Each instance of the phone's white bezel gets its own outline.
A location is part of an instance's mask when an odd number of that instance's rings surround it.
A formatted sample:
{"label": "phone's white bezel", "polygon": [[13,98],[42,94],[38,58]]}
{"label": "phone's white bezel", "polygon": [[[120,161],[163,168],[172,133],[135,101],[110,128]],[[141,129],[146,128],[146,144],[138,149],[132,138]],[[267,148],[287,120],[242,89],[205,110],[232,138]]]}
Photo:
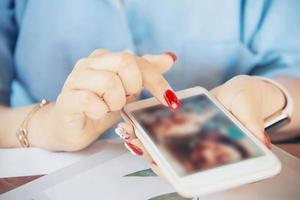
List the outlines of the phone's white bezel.
{"label": "phone's white bezel", "polygon": [[179,99],[182,99],[198,95],[204,94],[219,108],[256,144],[264,154],[260,157],[248,159],[237,163],[230,164],[220,167],[210,169],[181,177],[177,175],[166,159],[165,159],[151,139],[131,114],[134,111],[152,106],[159,105],[159,102],[154,98],[143,100],[126,105],[122,112],[124,118],[132,122],[136,130],[136,134],[143,144],[149,153],[160,167],[165,176],[180,194],[187,197],[191,197],[209,193],[226,189],[243,184],[256,181],[273,176],[279,173],[281,169],[281,164],[277,157],[261,142],[252,134],[229,112],[205,89],[201,87],[194,87],[189,89],[183,90],[175,93]]}

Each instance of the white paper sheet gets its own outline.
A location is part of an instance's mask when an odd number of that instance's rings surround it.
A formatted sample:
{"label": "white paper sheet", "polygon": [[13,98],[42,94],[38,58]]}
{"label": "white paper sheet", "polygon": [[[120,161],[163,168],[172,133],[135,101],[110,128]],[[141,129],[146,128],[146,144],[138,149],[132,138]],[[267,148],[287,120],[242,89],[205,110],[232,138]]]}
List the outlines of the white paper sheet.
{"label": "white paper sheet", "polygon": [[[124,148],[116,143],[108,145],[105,150],[75,164],[66,168],[32,182],[3,195],[0,199],[6,200],[19,199],[39,199],[43,200],[62,199],[71,199],[75,200],[84,199],[107,199],[112,200],[116,199],[135,200],[148,199],[155,200],[156,197],[160,196],[159,200],[183,200],[178,196],[174,195],[174,190],[166,183],[157,177],[124,177],[124,175],[149,168],[140,157],[129,155]],[[279,176],[256,183],[245,185],[244,186],[199,198],[209,200],[230,200],[234,199],[253,200],[253,199],[260,200],[265,199],[280,200],[285,199],[294,200],[298,200],[300,193],[299,189],[300,181],[300,163],[299,159],[295,158],[275,147],[274,151],[279,157],[283,165],[283,169]],[[164,199],[160,195],[165,195]]]}
{"label": "white paper sheet", "polygon": [[[158,195],[174,191],[170,185],[156,177],[127,177],[124,175],[150,168],[141,158],[134,157],[127,153],[126,154],[105,163],[75,176],[70,179],[49,188],[44,191],[45,196],[52,200],[78,199],[85,199],[87,194],[92,195],[101,199],[120,199],[120,197],[127,197],[123,199],[138,200],[149,199]],[[88,187],[83,187],[85,183],[89,183]],[[80,191],[81,192],[75,192],[73,191]],[[72,185],[72,187],[68,186]]]}
{"label": "white paper sheet", "polygon": [[89,156],[102,150],[103,146],[106,144],[106,140],[99,140],[86,149],[76,152],[52,152],[41,149],[35,148],[27,148],[5,149],[0,149],[0,178],[39,175],[48,174],[79,161],[80,160]]}

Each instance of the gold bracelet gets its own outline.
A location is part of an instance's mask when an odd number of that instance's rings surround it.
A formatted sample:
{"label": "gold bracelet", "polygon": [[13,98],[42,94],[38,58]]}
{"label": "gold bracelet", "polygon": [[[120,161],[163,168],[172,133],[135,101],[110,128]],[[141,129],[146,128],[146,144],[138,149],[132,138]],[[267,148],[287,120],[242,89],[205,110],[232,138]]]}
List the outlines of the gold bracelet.
{"label": "gold bracelet", "polygon": [[22,147],[26,148],[30,147],[30,144],[28,138],[28,129],[27,131],[28,124],[30,120],[33,116],[39,109],[43,107],[49,103],[49,101],[45,99],[43,99],[40,103],[35,106],[34,107],[28,114],[23,121],[21,125],[16,134],[17,138],[19,141]]}

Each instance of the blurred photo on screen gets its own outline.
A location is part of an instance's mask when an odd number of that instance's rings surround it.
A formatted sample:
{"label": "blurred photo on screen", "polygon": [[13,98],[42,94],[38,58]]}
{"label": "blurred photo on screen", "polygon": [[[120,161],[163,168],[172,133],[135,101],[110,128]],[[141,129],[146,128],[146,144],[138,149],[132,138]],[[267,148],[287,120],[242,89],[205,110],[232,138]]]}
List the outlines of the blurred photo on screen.
{"label": "blurred photo on screen", "polygon": [[166,107],[159,105],[135,111],[133,115],[145,131],[160,150],[168,161],[176,171],[179,176],[183,176],[224,165],[238,162],[244,160],[249,159],[263,155],[255,143],[250,140],[247,135],[228,118],[209,98],[204,95],[193,96],[182,100],[182,105],[180,109],[176,111],[171,111]]}

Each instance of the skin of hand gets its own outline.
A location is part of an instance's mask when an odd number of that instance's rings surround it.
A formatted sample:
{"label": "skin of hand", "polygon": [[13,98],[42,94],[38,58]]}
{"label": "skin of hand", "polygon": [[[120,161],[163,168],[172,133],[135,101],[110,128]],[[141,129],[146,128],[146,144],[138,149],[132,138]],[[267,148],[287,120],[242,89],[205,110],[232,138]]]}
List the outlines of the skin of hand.
{"label": "skin of hand", "polygon": [[162,103],[167,106],[164,96],[165,91],[171,88],[168,83],[161,74],[168,70],[172,66],[174,61],[169,54],[155,55],[147,55],[141,58],[124,52],[118,53],[114,53],[102,49],[94,51],[88,58],[80,59],[67,79],[53,109],[55,121],[55,123],[60,125],[59,130],[55,130],[59,137],[55,137],[60,143],[64,150],[77,150],[87,146],[99,137],[100,133],[104,132],[107,128],[111,127],[120,116],[119,112],[127,102],[134,101],[144,86],[148,90]]}
{"label": "skin of hand", "polygon": [[[40,147],[46,149],[60,151],[73,151],[81,149],[87,146],[98,138],[100,134],[113,125],[120,117],[120,111],[127,102],[134,101],[144,87],[163,104],[167,106],[171,106],[170,102],[166,96],[166,91],[173,93],[170,86],[167,81],[163,78],[162,74],[171,68],[176,58],[174,54],[167,52],[163,54],[155,55],[146,55],[141,58],[125,52],[112,52],[102,49],[98,49],[87,57],[79,60],[65,82],[61,92],[58,97],[55,103],[51,103],[37,112],[30,121],[28,128],[29,133],[28,138],[31,146]],[[16,147],[20,145],[15,137],[14,132],[33,106],[25,108],[17,109],[2,108],[3,118],[12,118],[8,120],[8,124],[17,118],[16,125],[0,131],[6,133],[12,133],[3,135],[11,137],[4,137],[0,145],[3,147]],[[0,140],[2,135],[4,134],[0,134]]]}
{"label": "skin of hand", "polygon": [[[210,91],[221,104],[228,110],[258,138],[271,149],[271,145],[269,137],[264,131],[264,120],[282,109],[285,104],[285,99],[284,95],[280,89],[273,85],[264,81],[245,75],[241,75],[233,78],[222,85],[217,87]],[[135,134],[133,126],[129,123],[123,123],[116,125],[116,133],[124,139],[126,148],[134,154],[143,156],[146,161],[148,161],[153,171],[159,175],[163,177],[162,173],[156,163],[151,157]]]}

